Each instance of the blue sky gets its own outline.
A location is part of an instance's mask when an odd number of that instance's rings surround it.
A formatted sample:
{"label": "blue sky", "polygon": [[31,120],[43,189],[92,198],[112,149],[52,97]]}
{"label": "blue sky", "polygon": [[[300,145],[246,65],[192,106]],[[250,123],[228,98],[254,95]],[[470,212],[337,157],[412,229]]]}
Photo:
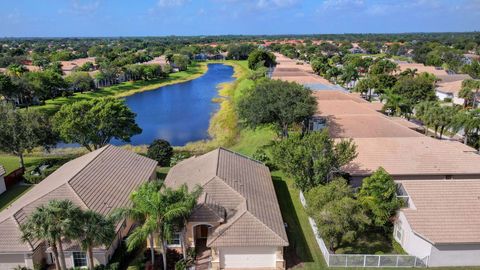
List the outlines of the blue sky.
{"label": "blue sky", "polygon": [[324,33],[367,33],[473,31],[480,31],[480,0],[291,0],[2,0],[2,8],[0,14],[0,37],[29,37],[33,36],[50,37],[77,36],[143,36],[188,35],[246,34],[301,34]]}

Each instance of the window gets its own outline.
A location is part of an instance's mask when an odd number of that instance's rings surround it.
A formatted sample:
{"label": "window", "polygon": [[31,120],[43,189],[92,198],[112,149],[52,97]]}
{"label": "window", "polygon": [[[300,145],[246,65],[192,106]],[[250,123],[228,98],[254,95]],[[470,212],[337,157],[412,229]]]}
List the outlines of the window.
{"label": "window", "polygon": [[172,238],[171,241],[168,241],[168,245],[171,246],[179,246],[181,245],[181,241],[180,240],[181,236],[180,233],[176,232],[178,233],[174,233]]}
{"label": "window", "polygon": [[396,240],[400,243],[403,243],[403,230],[401,222],[396,222],[394,228],[394,236]]}
{"label": "window", "polygon": [[87,267],[87,260],[86,253],[84,252],[73,252],[73,257],[74,267]]}

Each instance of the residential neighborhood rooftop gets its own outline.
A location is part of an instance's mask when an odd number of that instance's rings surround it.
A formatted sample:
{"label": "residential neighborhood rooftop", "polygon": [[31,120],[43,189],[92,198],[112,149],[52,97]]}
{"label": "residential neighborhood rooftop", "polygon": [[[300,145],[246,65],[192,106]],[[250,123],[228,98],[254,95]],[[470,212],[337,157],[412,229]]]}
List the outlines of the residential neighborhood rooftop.
{"label": "residential neighborhood rooftop", "polygon": [[480,177],[480,156],[476,150],[457,141],[439,140],[424,136],[420,137],[398,137],[354,138],[353,140],[357,147],[358,156],[344,169],[352,175],[368,175],[380,167],[382,167],[389,173],[393,175],[428,175],[433,176],[438,175],[441,179],[443,175],[467,175]]}
{"label": "residential neighborhood rooftop", "polygon": [[200,200],[208,203],[210,210],[209,218],[217,218],[222,212],[217,208],[225,208],[225,223],[217,227],[207,239],[207,246],[288,246],[288,241],[276,195],[268,168],[261,163],[241,155],[222,148],[219,148],[201,156],[192,157],[179,163],[171,169],[165,180],[165,186],[176,188],[185,183],[191,189],[198,185],[202,187],[206,197]]}
{"label": "residential neighborhood rooftop", "polygon": [[19,225],[25,221],[29,214],[33,212],[36,207],[55,199],[67,199],[84,209],[90,209],[102,214],[107,215],[116,208],[130,204],[129,199],[130,193],[142,183],[150,179],[156,168],[157,162],[124,149],[112,145],[108,145],[66,163],[38,184],[0,213],[0,253],[27,251],[33,251],[41,242],[34,242],[21,243]]}
{"label": "residential neighborhood rooftop", "polygon": [[407,218],[410,225],[415,233],[426,240],[434,244],[469,243],[480,243],[480,208],[480,179],[472,180],[442,181],[403,181],[401,182],[415,208],[405,208],[401,210]]}

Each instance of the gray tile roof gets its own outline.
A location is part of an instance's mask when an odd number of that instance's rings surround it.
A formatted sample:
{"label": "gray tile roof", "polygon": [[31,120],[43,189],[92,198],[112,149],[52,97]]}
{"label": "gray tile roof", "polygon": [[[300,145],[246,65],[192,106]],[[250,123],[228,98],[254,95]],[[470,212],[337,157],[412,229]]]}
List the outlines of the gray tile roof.
{"label": "gray tile roof", "polygon": [[202,186],[207,198],[226,209],[227,215],[226,222],[214,229],[207,241],[207,245],[212,246],[287,246],[288,242],[280,210],[270,174],[269,169],[261,163],[223,148],[219,148],[204,155],[187,159],[172,168],[166,178],[165,185],[172,187],[177,187],[185,183],[192,189],[196,184]]}
{"label": "gray tile roof", "polygon": [[36,240],[26,244],[19,242],[20,231],[19,226],[35,208],[54,199],[68,199],[85,209],[91,209],[102,214],[108,214],[115,208],[128,205],[130,192],[150,178],[155,171],[157,162],[124,149],[112,145],[108,145],[102,148],[75,159],[65,164],[41,182],[36,185],[20,198],[0,213],[0,253],[5,253],[23,251],[30,251],[41,243]]}

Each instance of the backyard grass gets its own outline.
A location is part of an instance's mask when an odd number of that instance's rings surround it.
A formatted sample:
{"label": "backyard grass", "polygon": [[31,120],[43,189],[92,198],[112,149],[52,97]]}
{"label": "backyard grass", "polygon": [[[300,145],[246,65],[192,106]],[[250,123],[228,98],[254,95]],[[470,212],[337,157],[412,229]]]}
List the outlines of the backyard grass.
{"label": "backyard grass", "polygon": [[[2,165],[5,169],[7,174],[19,168],[20,168],[20,162],[18,157],[13,155],[5,154],[0,153],[0,165]],[[38,156],[25,156],[24,159],[26,168],[27,167],[32,166],[37,164],[43,161],[45,158]]]}
{"label": "backyard grass", "polygon": [[58,111],[62,105],[78,101],[87,100],[94,98],[107,97],[112,97],[119,98],[128,96],[137,93],[152,90],[164,86],[192,80],[199,77],[205,73],[207,69],[207,63],[197,63],[191,66],[190,66],[188,70],[170,74],[167,78],[158,79],[146,81],[144,80],[134,82],[130,81],[107,87],[101,88],[97,91],[81,93],[75,93],[74,95],[67,97],[60,97],[53,99],[47,100],[44,105],[32,107],[34,108],[51,115]]}
{"label": "backyard grass", "polygon": [[10,205],[23,194],[27,191],[33,186],[31,185],[16,185],[7,191],[1,194],[0,195],[0,211],[4,209]]}

